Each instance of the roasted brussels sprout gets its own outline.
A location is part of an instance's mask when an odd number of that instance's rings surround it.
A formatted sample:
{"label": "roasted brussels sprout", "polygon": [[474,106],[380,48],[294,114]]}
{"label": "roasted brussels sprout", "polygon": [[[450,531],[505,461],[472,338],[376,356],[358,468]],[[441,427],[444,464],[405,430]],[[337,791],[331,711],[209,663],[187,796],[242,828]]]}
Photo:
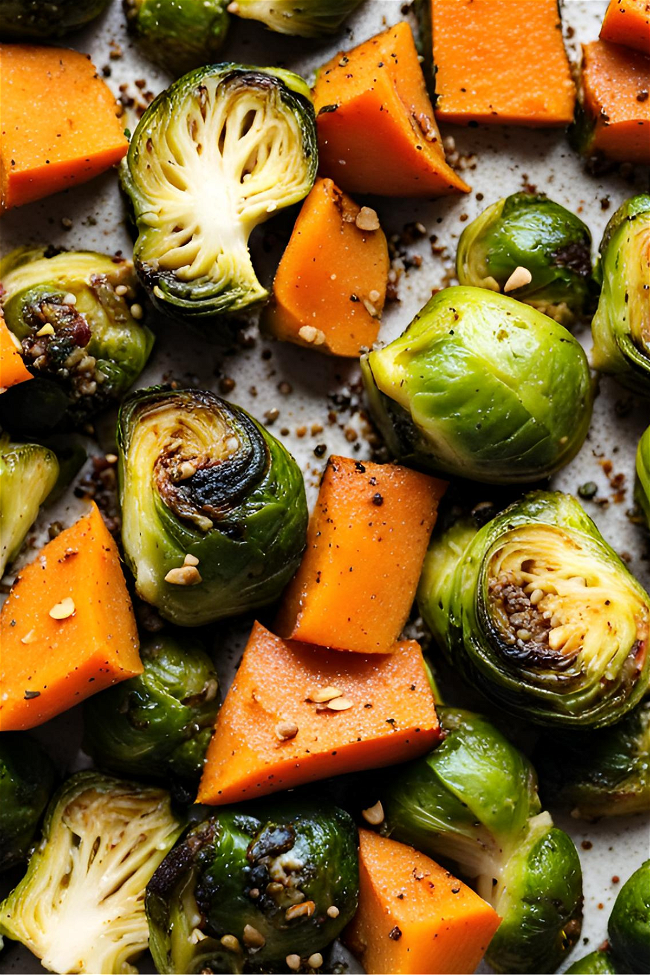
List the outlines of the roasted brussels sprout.
{"label": "roasted brussels sprout", "polygon": [[4,871],[25,858],[54,786],[55,772],[52,762],[35,740],[23,733],[3,732],[0,736],[0,871]]}
{"label": "roasted brussels sprout", "polygon": [[566,971],[567,975],[618,975],[618,970],[614,965],[613,961],[609,952],[605,950],[597,950],[572,964]]}
{"label": "roasted brussels sprout", "polygon": [[251,19],[261,22],[274,32],[311,38],[336,33],[346,19],[363,0],[270,0],[234,0],[228,7],[230,12],[244,19]]}
{"label": "roasted brussels sprout", "polygon": [[123,545],[140,597],[155,605],[165,618],[180,625],[195,626],[257,608],[276,600],[298,566],[306,539],[307,509],[302,475],[294,459],[280,443],[242,409],[206,391],[153,388],[135,393],[121,407],[118,430]]}
{"label": "roasted brussels sprout", "polygon": [[561,325],[515,299],[478,288],[460,286],[443,289],[428,302],[400,338],[362,358],[361,364],[370,407],[392,453],[407,462],[476,480],[499,483],[514,483],[547,477],[573,458],[585,439],[591,417],[592,389],[587,359],[580,345]]}
{"label": "roasted brussels sprout", "polygon": [[580,862],[576,849],[567,834],[553,826],[550,814],[541,811],[534,770],[526,758],[487,720],[470,712],[444,707],[438,712],[447,737],[434,751],[397,771],[382,799],[390,835],[450,864],[465,876],[475,879],[478,892],[495,907],[503,920],[487,951],[486,960],[497,973],[553,973],[576,941],[581,929],[582,887]]}
{"label": "roasted brussels sprout", "polygon": [[591,819],[650,811],[650,700],[645,700],[615,726],[594,732],[574,732],[560,736],[552,735],[544,738],[538,747],[536,759],[544,796],[559,804],[571,807],[573,816]]}
{"label": "roasted brussels sprout", "polygon": [[636,472],[635,499],[644,515],[647,524],[650,529],[650,428],[649,426],[639,441],[636,457]]}
{"label": "roasted brussels sprout", "polygon": [[84,704],[84,747],[99,766],[115,773],[138,777],[195,779],[200,775],[218,709],[218,679],[212,663],[199,642],[180,633],[176,636],[164,632],[141,643],[140,654],[144,667],[143,674],[116,685]]}
{"label": "roasted brussels sprout", "polygon": [[59,471],[58,459],[51,450],[37,444],[25,444],[11,443],[8,437],[0,435],[0,578],[4,572],[6,565],[12,561],[18,553],[27,533],[37,517],[40,506],[56,483]]}
{"label": "roasted brussels sprout", "polygon": [[0,40],[19,41],[36,41],[59,38],[72,31],[84,27],[101,14],[109,4],[111,0],[3,0],[0,4]]}
{"label": "roasted brussels sprout", "polygon": [[238,312],[268,296],[256,277],[247,243],[252,230],[278,210],[304,199],[313,184],[318,166],[314,113],[308,86],[300,77],[284,70],[246,67],[228,63],[200,68],[182,77],[154,100],[138,124],[121,170],[122,185],[131,202],[138,235],[134,250],[135,267],[154,304],[162,311],[189,321],[204,321],[226,313]]}
{"label": "roasted brussels sprout", "polygon": [[433,537],[417,593],[420,612],[454,665],[480,690],[506,710],[540,724],[579,728],[613,725],[640,702],[650,681],[650,655],[648,651],[650,599],[573,497],[557,492],[535,491],[505,509],[479,530],[465,522]]}
{"label": "roasted brussels sprout", "polygon": [[41,840],[31,858],[24,878],[0,905],[0,933],[25,945],[51,971],[111,975],[138,971],[130,965],[147,947],[148,935],[143,889],[183,828],[171,810],[167,792],[124,782],[91,771],[74,774],[56,793],[48,807]]}
{"label": "roasted brussels sprout", "polygon": [[227,10],[228,0],[124,0],[127,25],[137,38],[147,57],[173,75],[178,76],[204,64],[213,62],[226,37],[229,21]]}
{"label": "roasted brussels sprout", "polygon": [[193,828],[156,871],[147,888],[146,907],[150,930],[150,947],[157,970],[162,973],[269,971],[271,966],[282,964],[289,953],[308,957],[334,940],[356,911],[358,892],[357,830],[346,812],[326,803],[311,804],[292,798],[284,802],[260,803],[221,811]]}
{"label": "roasted brussels sprout", "polygon": [[[592,288],[591,236],[587,227],[577,216],[544,195],[516,193],[489,206],[462,232],[459,242],[456,265],[458,279],[461,285],[472,285],[496,291],[512,290],[512,295],[565,325],[569,324],[585,310]],[[519,268],[526,269],[530,280],[517,286],[516,278],[509,284],[512,275]]]}
{"label": "roasted brussels sprout", "polygon": [[1,300],[7,325],[22,343],[24,361],[38,380],[30,382],[28,392],[12,387],[4,397],[17,413],[23,409],[14,395],[19,396],[34,417],[33,426],[38,426],[39,412],[43,413],[42,425],[48,429],[65,415],[78,424],[121,397],[142,371],[153,346],[153,334],[140,320],[142,308],[138,301],[132,262],[92,252],[65,252],[49,255],[49,250],[21,248],[0,261],[0,280],[4,289]]}
{"label": "roasted brussels sprout", "polygon": [[626,201],[611,218],[606,228],[600,247],[600,273],[602,277],[602,288],[597,311],[592,321],[593,345],[593,365],[599,371],[613,374],[624,385],[639,393],[650,395],[650,290],[648,286],[650,271],[650,194],[640,194]]}

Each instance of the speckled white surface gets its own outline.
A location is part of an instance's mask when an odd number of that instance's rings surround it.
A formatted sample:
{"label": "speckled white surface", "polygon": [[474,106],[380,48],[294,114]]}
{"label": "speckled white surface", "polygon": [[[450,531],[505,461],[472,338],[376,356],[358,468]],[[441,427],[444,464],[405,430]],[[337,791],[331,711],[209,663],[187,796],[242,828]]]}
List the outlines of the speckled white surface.
{"label": "speckled white surface", "polygon": [[[617,175],[589,176],[561,132],[512,129],[475,130],[447,127],[442,135],[452,135],[462,156],[475,155],[464,175],[474,188],[470,196],[436,202],[373,200],[387,233],[400,233],[405,223],[419,220],[428,233],[410,248],[423,262],[401,280],[400,302],[388,306],[381,328],[382,341],[399,334],[447,274],[463,224],[496,199],[531,185],[579,213],[590,227],[596,244],[611,213],[635,188]],[[358,366],[287,346],[257,340],[254,346],[232,355],[181,328],[162,327],[152,361],[138,383],[143,386],[164,377],[219,390],[219,378],[227,376],[237,383],[229,396],[262,420],[267,409],[280,410],[271,431],[285,441],[304,467],[311,501],[324,463],[312,452],[317,444],[326,444],[326,452],[369,454],[362,436],[354,443],[347,438],[364,429],[355,411]],[[601,380],[591,431],[581,454],[554,480],[554,486],[572,492],[585,481],[594,480],[609,506],[584,503],[616,550],[630,555],[630,569],[650,588],[649,540],[647,534],[625,516],[632,503],[633,461],[637,439],[650,420],[648,403],[635,402],[610,380]],[[108,174],[88,184],[6,215],[0,225],[2,253],[24,243],[43,241],[62,246],[131,251],[123,221],[124,213],[114,174]],[[585,920],[583,934],[589,945],[573,957],[596,947],[604,939],[608,913],[618,888],[611,877],[625,879],[650,853],[650,824],[647,816],[588,825],[556,814],[556,821],[570,832],[578,845],[585,874]],[[334,43],[319,43],[274,36],[251,22],[234,22],[223,58],[254,64],[283,64],[307,76],[336,50],[351,46],[401,18],[402,0],[367,0]],[[110,66],[109,84],[118,95],[120,85],[127,84],[127,95],[136,95],[135,79],[145,79],[147,88],[157,93],[170,79],[143,59],[125,33],[120,0],[116,0],[98,25],[71,40],[70,45],[90,53],[97,67]],[[596,38],[606,3],[602,0],[565,0],[564,21],[570,57],[576,62],[580,42]],[[41,735],[63,764],[77,764],[74,753],[79,737],[79,718],[74,712],[41,729]],[[290,229],[290,221],[282,216],[264,228],[273,249],[267,258],[258,235],[255,251],[266,284]],[[233,668],[245,634],[242,626],[225,627],[218,658],[225,673]],[[13,946],[0,954],[0,973],[41,971],[34,959]],[[625,475],[623,501],[613,504],[614,491],[599,461],[612,460],[612,475]],[[338,413],[335,424],[328,424],[327,413],[336,404],[331,397],[347,397],[352,387],[352,411]],[[55,516],[70,523],[81,511],[82,503],[68,497]],[[104,450],[113,448],[113,418],[106,418],[100,426]],[[444,253],[433,255],[428,237],[434,233]],[[35,543],[53,515],[51,511],[32,535]],[[647,189],[647,174],[638,174],[637,187]],[[112,60],[109,53],[119,46],[123,57]],[[292,387],[288,396],[278,388],[283,381]],[[588,347],[590,338],[586,330],[578,336]],[[60,222],[68,217],[73,225],[67,231]],[[304,425],[308,433],[300,438],[295,431]],[[312,424],[325,428],[312,436]]]}

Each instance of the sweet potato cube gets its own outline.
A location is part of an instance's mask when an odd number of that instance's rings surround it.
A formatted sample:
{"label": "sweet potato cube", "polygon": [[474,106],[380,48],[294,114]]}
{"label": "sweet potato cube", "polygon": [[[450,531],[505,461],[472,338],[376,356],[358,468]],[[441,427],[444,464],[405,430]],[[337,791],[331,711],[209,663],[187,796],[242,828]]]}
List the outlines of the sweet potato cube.
{"label": "sweet potato cube", "polygon": [[436,519],[438,504],[446,487],[445,482],[397,465],[382,465],[335,456],[330,458],[323,477],[317,503],[309,524],[306,551],[298,571],[286,590],[276,621],[276,631],[286,638],[351,651],[367,653],[390,653],[399,636],[411,609],[430,535]]}
{"label": "sweet potato cube", "polygon": [[534,127],[565,126],[571,122],[574,110],[575,89],[564,44],[557,0],[471,0],[425,0],[429,7],[435,70],[436,112],[438,119],[458,124],[504,124]]}
{"label": "sweet potato cube", "polygon": [[320,70],[313,95],[317,118],[320,170],[321,174],[330,177],[346,191],[393,196],[417,196],[434,197],[469,191],[469,186],[446,164],[442,144],[409,25],[403,21],[349,51],[338,54]]}
{"label": "sweet potato cube", "polygon": [[327,777],[400,762],[428,751],[440,740],[439,726],[420,648],[416,642],[402,642],[391,655],[343,655],[335,651],[283,641],[256,622],[234,681],[218,715],[198,794],[198,802],[218,805],[261,796]]}
{"label": "sweet potato cube", "polygon": [[0,731],[21,730],[39,725],[106,687],[143,672],[138,652],[139,643],[130,599],[128,595],[117,548],[103,521],[98,509],[94,503],[90,512],[47,544],[36,558],[21,571],[3,607],[0,617]]}
{"label": "sweet potato cube", "polygon": [[600,33],[600,39],[635,49],[650,57],[650,0],[610,0],[602,25]]}
{"label": "sweet potato cube", "polygon": [[9,387],[33,378],[31,373],[27,369],[19,351],[19,345],[13,336],[0,312],[0,392],[5,390]]}
{"label": "sweet potato cube", "polygon": [[303,204],[288,245],[281,260],[275,277],[271,301],[264,312],[263,326],[268,333],[280,339],[339,356],[359,357],[362,347],[370,348],[377,339],[379,320],[385,299],[389,267],[388,246],[375,211],[370,208],[361,208],[329,179],[319,179]]}
{"label": "sweet potato cube", "polygon": [[360,830],[360,893],[357,913],[343,935],[344,941],[362,962],[368,975],[387,973],[394,975],[461,975],[475,971],[500,923],[500,918],[493,909],[473,891],[428,857],[410,847],[366,830]]}

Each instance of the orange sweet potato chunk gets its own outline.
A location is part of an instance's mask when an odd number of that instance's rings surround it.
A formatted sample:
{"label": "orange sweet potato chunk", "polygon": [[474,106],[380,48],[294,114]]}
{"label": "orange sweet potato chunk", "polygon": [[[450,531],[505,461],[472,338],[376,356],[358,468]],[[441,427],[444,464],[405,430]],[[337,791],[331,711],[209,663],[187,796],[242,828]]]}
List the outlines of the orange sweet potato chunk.
{"label": "orange sweet potato chunk", "polygon": [[382,465],[334,456],[329,461],[322,479],[318,500],[309,524],[306,551],[298,571],[286,590],[275,625],[276,631],[286,638],[351,651],[367,653],[390,652],[399,636],[411,609],[430,535],[436,519],[438,505],[446,487],[445,482],[397,465]]}
{"label": "orange sweet potato chunk", "polygon": [[600,39],[635,49],[650,57],[650,0],[610,0],[603,22],[600,33]]}
{"label": "orange sweet potato chunk", "polygon": [[[290,240],[281,260],[274,281],[272,297],[263,317],[263,328],[280,340],[293,342],[334,355],[359,357],[362,347],[371,347],[378,337],[380,315],[384,306],[389,268],[388,246],[374,210],[361,208],[329,179],[318,179],[302,206]],[[377,229],[363,229],[366,224]]]}
{"label": "orange sweet potato chunk", "polygon": [[0,212],[34,201],[78,183],[86,181],[117,163],[127,151],[128,143],[117,115],[117,107],[114,97],[87,56],[76,51],[60,48],[20,44],[1,44],[0,49],[0,95],[1,117],[0,150]]}
{"label": "orange sweet potato chunk", "polygon": [[520,125],[533,127],[566,126],[573,120],[575,89],[564,45],[557,0],[425,0],[429,3],[435,71],[436,113],[439,120],[460,124],[479,123]]}
{"label": "orange sweet potato chunk", "polygon": [[21,571],[3,607],[0,619],[0,731],[23,730],[39,725],[106,687],[143,672],[138,652],[139,643],[130,599],[128,595],[116,546],[94,502],[90,513],[62,532],[45,546],[35,560]]}
{"label": "orange sweet potato chunk", "polygon": [[473,891],[432,860],[412,848],[366,830],[360,830],[360,890],[358,911],[343,936],[345,942],[361,961],[368,975],[422,975],[462,975],[475,971],[501,921],[494,910]]}
{"label": "orange sweet potato chunk", "polygon": [[442,144],[409,25],[403,21],[349,51],[338,54],[319,71],[313,95],[317,119],[320,173],[330,177],[345,191],[393,196],[419,196],[434,197],[469,191],[470,187],[446,164]]}
{"label": "orange sweet potato chunk", "polygon": [[[402,642],[391,655],[345,655],[327,649],[286,642],[256,622],[234,681],[219,713],[209,749],[197,799],[198,803],[223,804],[261,796],[327,777],[400,762],[429,751],[440,738],[439,726],[420,648],[416,642]],[[338,711],[308,699],[318,691],[329,687],[340,691],[339,701],[352,706]],[[283,730],[293,725],[295,734]]]}
{"label": "orange sweet potato chunk", "polygon": [[24,363],[17,346],[0,310],[0,392],[5,390],[11,386],[33,378]]}
{"label": "orange sweet potato chunk", "polygon": [[583,45],[582,80],[582,108],[591,130],[581,150],[588,155],[600,153],[613,160],[650,165],[650,99],[646,96],[650,85],[650,58],[630,49],[601,40]]}

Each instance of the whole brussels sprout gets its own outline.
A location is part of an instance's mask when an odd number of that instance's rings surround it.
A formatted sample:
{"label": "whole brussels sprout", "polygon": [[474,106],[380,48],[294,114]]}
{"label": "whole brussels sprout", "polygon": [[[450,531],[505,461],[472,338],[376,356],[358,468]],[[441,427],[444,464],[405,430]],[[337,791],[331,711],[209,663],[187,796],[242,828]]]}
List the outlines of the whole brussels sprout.
{"label": "whole brussels sprout", "polygon": [[65,415],[75,424],[82,424],[91,416],[120,398],[143,370],[153,346],[153,333],[138,320],[142,314],[132,262],[92,252],[72,252],[52,253],[44,248],[20,248],[0,261],[0,279],[4,289],[1,300],[7,325],[22,343],[24,361],[38,380],[30,382],[28,391],[16,386],[3,395],[3,403],[16,415],[27,409],[27,416],[16,416],[22,427],[50,429]]}
{"label": "whole brussels sprout", "polygon": [[553,735],[544,738],[538,747],[536,763],[540,776],[543,794],[557,803],[571,807],[573,816],[591,819],[650,811],[650,700],[646,700],[629,713],[624,719],[611,727],[594,732],[575,732],[560,736]]}
{"label": "whole brussels sprout", "polygon": [[573,728],[594,728],[614,724],[641,702],[650,681],[649,647],[650,599],[573,497],[557,492],[536,491],[509,506],[480,529],[465,523],[433,536],[418,589],[418,603],[421,614],[450,659],[471,683],[506,710],[538,723]]}
{"label": "whole brussels sprout", "polygon": [[71,31],[84,27],[99,16],[109,4],[111,0],[3,0],[0,4],[0,39],[12,41],[37,41],[60,38]]}
{"label": "whole brussels sprout", "polygon": [[504,918],[488,949],[486,960],[497,973],[533,973],[554,972],[578,938],[581,929],[582,889],[580,860],[570,837],[553,825],[550,815],[541,811],[534,770],[526,758],[485,718],[466,711],[444,707],[438,712],[446,737],[433,752],[397,770],[382,799],[390,836],[451,863],[465,876],[475,879],[478,892]]}
{"label": "whole brussels sprout", "polygon": [[335,806],[292,799],[223,810],[193,828],[158,868],[147,887],[146,906],[150,929],[150,947],[157,970],[162,973],[270,971],[290,954],[309,956],[334,940],[356,912],[358,893],[358,833],[349,815]]}
{"label": "whole brussels sprout", "polygon": [[442,289],[424,307],[402,335],[387,346],[361,358],[361,366],[371,411],[393,454],[406,462],[480,481],[500,483],[524,482],[547,477],[572,459],[585,439],[591,417],[592,388],[587,359],[580,345],[562,325],[514,299],[479,288],[461,286]]}
{"label": "whole brussels sprout", "polygon": [[602,288],[597,311],[591,323],[594,343],[592,358],[594,367],[599,371],[612,374],[624,385],[641,394],[650,395],[650,300],[648,256],[650,249],[650,194],[640,194],[626,201],[614,214],[607,225],[600,247],[600,273],[602,277]]}
{"label": "whole brussels sprout", "polygon": [[456,265],[457,276],[461,285],[471,285],[502,292],[516,268],[523,267],[531,274],[531,281],[513,289],[513,297],[534,307],[564,325],[568,325],[586,309],[592,287],[591,236],[587,227],[576,215],[543,195],[516,193],[489,206],[462,231],[458,246]]}
{"label": "whole brussels sprout", "polygon": [[9,868],[25,858],[53,788],[55,779],[55,771],[51,760],[35,740],[23,733],[3,732],[0,736],[0,872]]}
{"label": "whole brussels sprout", "polygon": [[228,0],[123,0],[128,27],[134,34],[147,57],[176,77],[196,67],[213,62],[226,37],[229,21],[227,10]]}
{"label": "whole brussels sprout", "polygon": [[84,748],[99,766],[109,771],[138,778],[165,778],[171,775],[187,780],[200,777],[218,709],[218,678],[210,659],[197,639],[180,634],[163,633],[146,640],[139,649],[144,670],[141,675],[122,682],[96,696],[84,705]]}
{"label": "whole brussels sprout", "polygon": [[618,975],[619,971],[614,965],[614,963],[609,952],[605,950],[597,950],[572,964],[566,971],[566,975]]}
{"label": "whole brussels sprout", "polygon": [[240,408],[206,391],[191,389],[173,391],[158,387],[137,392],[123,403],[118,422],[119,467],[123,546],[140,596],[157,607],[166,620],[185,626],[196,626],[264,606],[276,600],[298,566],[306,542],[307,510],[303,479],[299,467],[283,445]]}
{"label": "whole brussels sprout", "polygon": [[346,19],[363,0],[307,0],[275,0],[271,3],[267,0],[235,0],[228,7],[230,12],[244,19],[252,19],[263,23],[272,31],[284,34],[313,38],[336,33]]}
{"label": "whole brussels sprout", "polygon": [[312,187],[318,166],[314,111],[308,86],[295,74],[279,69],[263,69],[227,63],[200,68],[182,77],[154,100],[140,120],[121,168],[122,185],[131,202],[138,235],[134,249],[135,267],[155,306],[171,316],[197,322],[245,309],[268,296],[255,275],[248,247],[250,232],[274,213],[303,199]]}
{"label": "whole brussels sprout", "polygon": [[8,437],[0,435],[0,578],[3,574],[6,566],[16,557],[29,530],[38,515],[40,506],[55,486],[59,472],[59,465],[55,453],[39,444],[27,444],[11,443]]}
{"label": "whole brussels sprout", "polygon": [[636,457],[636,472],[635,499],[644,515],[648,527],[650,527],[650,428],[649,426],[639,441]]}
{"label": "whole brussels sprout", "polygon": [[131,964],[148,946],[148,932],[143,892],[147,882],[181,833],[182,825],[170,807],[169,796],[164,790],[144,787],[89,771],[75,774],[54,795],[46,813],[42,838],[32,855],[25,876],[0,905],[0,934],[22,943],[51,971],[111,975],[137,971]]}

